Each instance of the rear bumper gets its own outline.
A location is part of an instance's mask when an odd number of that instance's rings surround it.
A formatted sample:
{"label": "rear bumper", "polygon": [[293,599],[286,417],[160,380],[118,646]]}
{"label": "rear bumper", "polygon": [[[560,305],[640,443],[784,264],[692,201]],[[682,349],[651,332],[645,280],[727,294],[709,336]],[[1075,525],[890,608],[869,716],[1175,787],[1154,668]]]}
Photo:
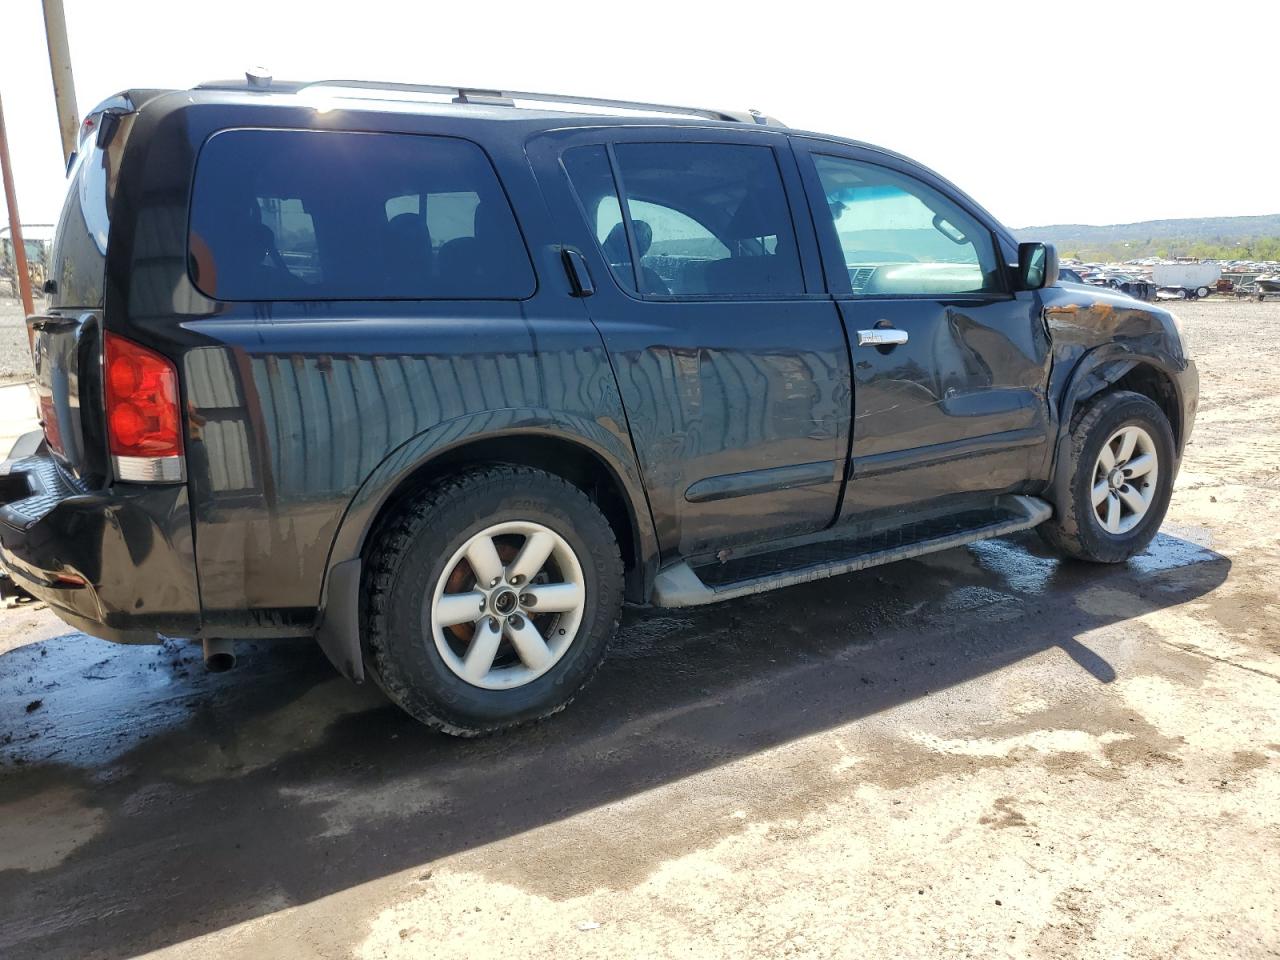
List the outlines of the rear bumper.
{"label": "rear bumper", "polygon": [[[47,604],[60,618],[74,628],[108,640],[127,643],[158,643],[159,634],[195,637],[200,631],[200,609],[186,487],[181,485],[151,486],[122,484],[100,491],[88,490],[52,459],[42,444],[30,454],[0,463],[0,562],[16,584]],[[15,448],[15,455],[36,446],[23,440]]]}

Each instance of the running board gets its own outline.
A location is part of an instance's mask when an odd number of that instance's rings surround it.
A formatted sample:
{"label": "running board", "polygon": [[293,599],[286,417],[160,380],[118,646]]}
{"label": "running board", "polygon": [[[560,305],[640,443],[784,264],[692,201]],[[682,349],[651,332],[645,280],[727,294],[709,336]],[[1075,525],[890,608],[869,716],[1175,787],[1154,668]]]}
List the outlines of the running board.
{"label": "running board", "polygon": [[943,550],[984,539],[1001,536],[1034,527],[1052,516],[1052,507],[1041,499],[1025,496],[999,497],[993,509],[967,512],[947,517],[914,523],[903,528],[860,539],[845,538],[821,541],[694,568],[686,560],[661,570],[656,578],[652,602],[656,607],[675,608],[702,605],[831,577]]}

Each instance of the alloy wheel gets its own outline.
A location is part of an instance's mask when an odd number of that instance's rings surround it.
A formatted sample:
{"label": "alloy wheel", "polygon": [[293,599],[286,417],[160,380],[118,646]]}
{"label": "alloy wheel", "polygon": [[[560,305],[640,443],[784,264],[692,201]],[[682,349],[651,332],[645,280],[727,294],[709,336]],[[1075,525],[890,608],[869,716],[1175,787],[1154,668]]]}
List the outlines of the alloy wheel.
{"label": "alloy wheel", "polygon": [[1096,518],[1104,531],[1115,536],[1130,532],[1147,514],[1156,493],[1159,467],[1156,443],[1142,426],[1131,424],[1116,430],[1101,449],[1094,468],[1091,499]]}
{"label": "alloy wheel", "polygon": [[544,525],[528,521],[511,521],[492,525],[469,538],[450,558],[423,613],[439,654],[448,668],[467,683],[486,689],[509,689],[530,683],[550,670],[566,653],[576,637],[586,609],[585,578],[578,558],[564,537]]}

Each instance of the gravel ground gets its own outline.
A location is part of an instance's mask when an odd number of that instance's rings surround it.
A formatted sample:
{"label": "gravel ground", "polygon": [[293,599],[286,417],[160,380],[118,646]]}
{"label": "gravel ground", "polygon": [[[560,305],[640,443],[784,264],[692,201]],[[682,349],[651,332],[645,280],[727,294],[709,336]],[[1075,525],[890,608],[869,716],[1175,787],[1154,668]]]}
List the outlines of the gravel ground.
{"label": "gravel ground", "polygon": [[33,375],[30,351],[21,300],[0,296],[0,383],[20,382],[30,379]]}
{"label": "gravel ground", "polygon": [[209,676],[189,646],[119,647],[70,632],[38,606],[0,612],[0,957],[21,958],[256,958],[705,957],[1254,958],[1280,954],[1280,303],[1208,302],[1181,306],[1202,371],[1202,405],[1164,530],[1144,557],[1110,568],[1060,561],[1025,534],[705,609],[627,615],[614,654],[588,692],[554,721],[488,741],[452,741],[418,727],[366,688],[339,680],[311,643],[241,644],[237,670]]}

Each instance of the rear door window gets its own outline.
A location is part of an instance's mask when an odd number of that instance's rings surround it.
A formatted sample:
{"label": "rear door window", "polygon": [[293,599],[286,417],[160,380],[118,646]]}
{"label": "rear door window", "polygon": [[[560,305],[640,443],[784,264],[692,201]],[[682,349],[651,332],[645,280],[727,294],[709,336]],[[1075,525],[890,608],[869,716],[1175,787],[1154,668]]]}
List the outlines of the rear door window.
{"label": "rear door window", "polygon": [[564,163],[603,251],[620,282],[644,295],[660,297],[797,296],[806,293],[794,229],[781,176],[771,147],[741,144],[683,142],[679,143],[618,143],[613,146],[613,176],[604,146],[589,146],[567,151]]}
{"label": "rear door window", "polygon": [[594,228],[597,242],[617,282],[627,290],[638,291],[620,202],[606,146],[595,144],[570,149],[562,156],[562,164],[570,179],[588,221]]}
{"label": "rear door window", "polygon": [[189,263],[193,281],[205,295],[224,300],[404,299],[523,299],[535,291],[534,274],[512,210],[489,160],[475,143],[446,137],[318,131],[232,130],[214,135],[202,149],[195,174],[189,233]]}

